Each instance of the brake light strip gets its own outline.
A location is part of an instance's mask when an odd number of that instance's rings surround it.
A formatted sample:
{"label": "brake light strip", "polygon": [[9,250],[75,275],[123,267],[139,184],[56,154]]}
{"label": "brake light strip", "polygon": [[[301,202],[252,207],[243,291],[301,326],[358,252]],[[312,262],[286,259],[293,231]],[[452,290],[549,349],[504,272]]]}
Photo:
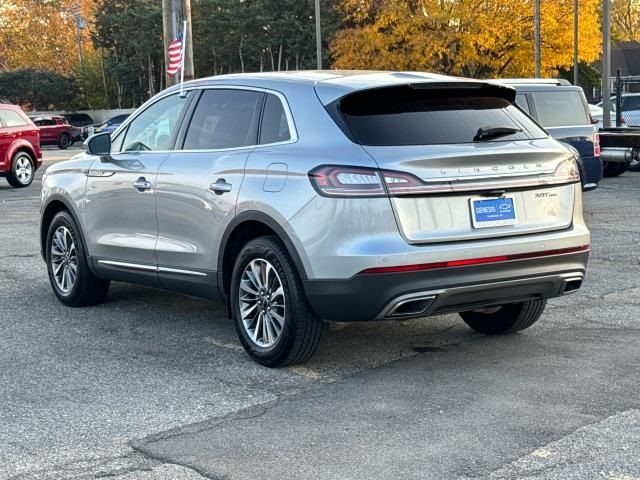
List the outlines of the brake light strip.
{"label": "brake light strip", "polygon": [[419,271],[435,269],[496,263],[513,260],[519,260],[574,253],[587,252],[591,249],[589,245],[583,245],[574,247],[516,254],[467,259],[456,260],[419,264],[368,268],[358,273],[361,274],[372,274],[393,273]]}

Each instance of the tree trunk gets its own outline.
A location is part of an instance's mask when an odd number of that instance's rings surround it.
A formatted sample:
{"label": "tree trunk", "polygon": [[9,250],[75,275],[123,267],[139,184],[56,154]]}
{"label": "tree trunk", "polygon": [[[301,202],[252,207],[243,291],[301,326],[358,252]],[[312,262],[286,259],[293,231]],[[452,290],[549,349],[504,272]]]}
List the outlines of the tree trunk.
{"label": "tree trunk", "polygon": [[278,71],[281,71],[282,59],[282,46],[283,48],[282,41],[281,41],[278,52]]}
{"label": "tree trunk", "polygon": [[240,44],[238,52],[239,52],[239,56],[241,67],[241,72],[244,73],[245,71],[244,61],[243,57],[243,53],[242,49],[243,47],[244,35],[242,35],[240,40]]}
{"label": "tree trunk", "polygon": [[271,61],[271,65],[272,71],[275,71],[275,64],[274,60],[273,51],[270,45],[269,50],[269,52]]}

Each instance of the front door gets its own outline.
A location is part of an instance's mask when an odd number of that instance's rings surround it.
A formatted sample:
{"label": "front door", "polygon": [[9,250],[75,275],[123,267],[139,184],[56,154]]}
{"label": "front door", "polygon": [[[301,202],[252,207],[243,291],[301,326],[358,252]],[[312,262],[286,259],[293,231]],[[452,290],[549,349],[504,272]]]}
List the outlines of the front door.
{"label": "front door", "polygon": [[95,266],[100,270],[107,270],[110,278],[125,280],[129,279],[153,285],[157,284],[157,265],[155,249],[158,238],[158,225],[156,215],[157,174],[160,167],[171,151],[182,116],[189,98],[175,94],[162,98],[146,108],[134,118],[130,124],[113,139],[112,154],[95,161],[88,173],[86,204],[87,245]]}
{"label": "front door", "polygon": [[180,142],[182,146],[171,153],[160,169],[157,181],[157,212],[159,235],[156,252],[161,282],[165,288],[205,296],[215,296],[216,275],[219,245],[226,227],[235,215],[235,205],[244,175],[244,167],[249,154],[257,143],[258,117],[264,94],[256,91],[220,88],[204,90],[198,101],[188,127],[182,131]]}

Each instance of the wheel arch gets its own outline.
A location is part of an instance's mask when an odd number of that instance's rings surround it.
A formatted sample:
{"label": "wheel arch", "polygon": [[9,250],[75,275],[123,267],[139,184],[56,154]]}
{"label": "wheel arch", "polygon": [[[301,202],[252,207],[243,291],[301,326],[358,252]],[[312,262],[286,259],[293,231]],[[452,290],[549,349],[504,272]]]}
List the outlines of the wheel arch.
{"label": "wheel arch", "polygon": [[[41,254],[42,258],[46,260],[45,250],[47,233],[48,233],[49,227],[55,215],[61,211],[66,210],[72,217],[79,229],[82,229],[81,224],[74,210],[66,199],[59,195],[52,195],[42,209],[40,227],[40,238]],[[81,240],[84,244],[84,237],[81,231],[80,234]]]}
{"label": "wheel arch", "polygon": [[218,276],[218,285],[222,299],[226,301],[229,290],[234,261],[241,248],[249,241],[260,236],[275,235],[282,241],[293,261],[300,276],[303,280],[307,279],[306,271],[299,254],[289,236],[281,225],[271,217],[261,212],[255,211],[246,211],[237,215],[227,227],[222,237],[220,245],[217,268]]}
{"label": "wheel arch", "polygon": [[12,166],[13,157],[19,152],[22,151],[28,154],[31,158],[33,162],[34,170],[38,168],[36,154],[30,143],[23,139],[19,139],[12,144],[9,149],[8,153],[7,158],[9,162],[8,168],[9,170]]}

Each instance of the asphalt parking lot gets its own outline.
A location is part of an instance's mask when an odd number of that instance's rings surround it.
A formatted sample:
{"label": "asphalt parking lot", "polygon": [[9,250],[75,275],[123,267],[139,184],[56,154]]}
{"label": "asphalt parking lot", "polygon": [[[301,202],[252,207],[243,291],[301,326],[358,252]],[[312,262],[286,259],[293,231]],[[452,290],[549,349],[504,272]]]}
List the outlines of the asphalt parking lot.
{"label": "asphalt parking lot", "polygon": [[16,191],[0,180],[0,478],[15,479],[219,479],[319,478],[326,479],[581,479],[640,480],[640,222],[640,174],[632,173],[604,181],[598,190],[585,194],[585,211],[592,234],[592,250],[587,279],[579,293],[552,300],[541,321],[523,333],[501,338],[485,337],[468,330],[455,314],[413,321],[328,326],[317,354],[306,365],[273,371],[256,365],[243,353],[225,309],[219,304],[125,284],[113,283],[106,304],[84,309],[67,309],[53,298],[38,247],[39,180],[45,167],[70,153],[47,149],[45,165],[30,188]]}

